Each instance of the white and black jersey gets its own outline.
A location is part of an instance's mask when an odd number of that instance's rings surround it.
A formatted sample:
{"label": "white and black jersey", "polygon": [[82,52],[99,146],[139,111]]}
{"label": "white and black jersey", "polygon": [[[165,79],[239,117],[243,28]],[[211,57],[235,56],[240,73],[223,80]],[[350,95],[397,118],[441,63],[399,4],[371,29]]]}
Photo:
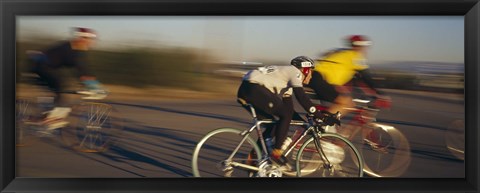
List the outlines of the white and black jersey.
{"label": "white and black jersey", "polygon": [[302,81],[303,79],[303,75],[300,70],[293,66],[289,65],[290,66],[269,66],[261,67],[257,69],[249,71],[243,78],[243,81],[246,81],[264,86],[273,93],[282,97],[292,96],[292,87],[303,87]]}

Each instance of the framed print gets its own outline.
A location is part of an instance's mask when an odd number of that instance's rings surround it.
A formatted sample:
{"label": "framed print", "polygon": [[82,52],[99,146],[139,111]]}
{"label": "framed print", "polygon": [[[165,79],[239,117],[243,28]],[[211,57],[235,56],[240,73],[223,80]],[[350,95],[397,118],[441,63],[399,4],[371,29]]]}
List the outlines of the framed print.
{"label": "framed print", "polygon": [[[478,103],[479,29],[480,7],[478,0],[446,0],[330,1],[326,0],[244,1],[183,0],[43,1],[10,0],[1,2],[1,98],[0,186],[2,192],[332,192],[478,192]],[[277,163],[279,156],[274,153],[282,150],[286,163]],[[333,115],[334,105],[343,105],[338,116]],[[341,125],[325,126],[335,118]],[[276,73],[285,79],[269,79]]]}

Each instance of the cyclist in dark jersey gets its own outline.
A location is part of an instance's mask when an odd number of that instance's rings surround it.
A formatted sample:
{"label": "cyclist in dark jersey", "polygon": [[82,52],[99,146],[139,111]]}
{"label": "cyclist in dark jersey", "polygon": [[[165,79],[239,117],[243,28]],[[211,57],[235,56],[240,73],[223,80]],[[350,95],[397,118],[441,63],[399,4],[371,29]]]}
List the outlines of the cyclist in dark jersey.
{"label": "cyclist in dark jersey", "polygon": [[68,41],[61,42],[49,48],[42,52],[38,51],[27,51],[32,72],[38,75],[41,81],[45,82],[50,89],[55,93],[55,108],[48,113],[47,117],[43,120],[43,124],[47,127],[47,130],[51,130],[63,127],[68,123],[65,119],[71,110],[71,108],[66,105],[61,93],[63,89],[64,81],[59,71],[59,69],[64,67],[76,69],[80,81],[86,86],[87,90],[99,93],[105,92],[101,85],[87,68],[86,54],[95,41],[96,35],[92,29],[84,28],[74,28],[73,33],[73,37]]}
{"label": "cyclist in dark jersey", "polygon": [[[240,101],[244,101],[250,104],[255,108],[260,119],[267,118],[273,119],[275,115],[278,119],[274,129],[275,137],[275,142],[271,156],[272,161],[279,165],[283,165],[287,163],[286,158],[282,155],[283,151],[281,147],[287,136],[289,125],[291,121],[294,110],[292,96],[294,94],[301,106],[308,112],[314,115],[316,119],[320,120],[330,125],[339,124],[339,120],[335,117],[323,112],[318,111],[305,93],[303,87],[303,81],[310,76],[314,61],[306,56],[299,56],[291,60],[291,65],[287,66],[268,66],[259,68],[248,72],[244,77],[237,95]],[[270,127],[264,133],[267,138],[270,137]],[[254,155],[248,155],[251,157]]]}

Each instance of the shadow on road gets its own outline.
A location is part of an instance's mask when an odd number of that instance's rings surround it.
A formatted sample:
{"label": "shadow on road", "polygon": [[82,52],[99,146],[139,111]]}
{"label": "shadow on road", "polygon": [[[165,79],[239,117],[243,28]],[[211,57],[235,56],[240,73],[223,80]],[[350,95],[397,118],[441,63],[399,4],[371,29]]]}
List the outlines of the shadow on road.
{"label": "shadow on road", "polygon": [[[153,127],[141,125],[133,121],[128,121],[124,130],[123,138],[114,146],[106,152],[97,155],[87,157],[127,172],[139,177],[192,177],[190,162],[192,151],[197,142],[191,139],[202,137],[197,134],[179,131],[173,129],[158,127]],[[102,159],[97,158],[102,157]]]}
{"label": "shadow on road", "polygon": [[240,123],[243,124],[251,124],[251,122],[250,121],[246,122],[248,121],[239,120],[237,117],[218,114],[207,113],[203,112],[194,112],[184,111],[176,109],[167,108],[155,106],[142,105],[138,104],[121,103],[117,102],[112,102],[108,104],[117,105],[119,105],[133,107],[142,108],[150,110],[154,110],[163,112],[174,113],[185,115],[196,116],[200,117],[217,119]]}
{"label": "shadow on road", "polygon": [[[180,130],[174,128],[151,126],[145,124],[131,119],[126,119],[126,123],[124,129],[124,133],[118,143],[106,152],[102,153],[76,153],[82,156],[90,159],[119,171],[125,172],[125,177],[191,177],[191,160],[192,152],[196,144],[204,134]],[[110,104],[158,111],[199,117],[204,118],[230,121],[239,124],[250,125],[251,121],[242,120],[237,117],[214,113],[197,112],[149,105],[133,104],[117,102],[111,102]],[[438,130],[445,130],[446,128],[431,125],[380,119],[379,122],[408,126],[432,128]],[[436,159],[448,159],[452,161],[450,156],[443,155],[443,152],[439,153],[430,152],[423,149],[416,149],[412,146],[412,153],[425,156],[432,157]],[[239,105],[239,113],[246,113]],[[116,176],[104,176],[107,177],[118,177]]]}

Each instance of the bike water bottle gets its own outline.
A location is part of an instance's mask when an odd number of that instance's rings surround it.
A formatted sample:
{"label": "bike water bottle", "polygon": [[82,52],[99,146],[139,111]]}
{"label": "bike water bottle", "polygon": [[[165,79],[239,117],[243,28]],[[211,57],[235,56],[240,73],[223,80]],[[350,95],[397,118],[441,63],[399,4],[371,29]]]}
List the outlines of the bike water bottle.
{"label": "bike water bottle", "polygon": [[265,142],[267,149],[268,153],[271,153],[273,149],[273,139],[271,138],[267,138],[266,137]]}
{"label": "bike water bottle", "polygon": [[282,152],[285,151],[292,142],[292,139],[289,137],[287,137],[281,147]]}

